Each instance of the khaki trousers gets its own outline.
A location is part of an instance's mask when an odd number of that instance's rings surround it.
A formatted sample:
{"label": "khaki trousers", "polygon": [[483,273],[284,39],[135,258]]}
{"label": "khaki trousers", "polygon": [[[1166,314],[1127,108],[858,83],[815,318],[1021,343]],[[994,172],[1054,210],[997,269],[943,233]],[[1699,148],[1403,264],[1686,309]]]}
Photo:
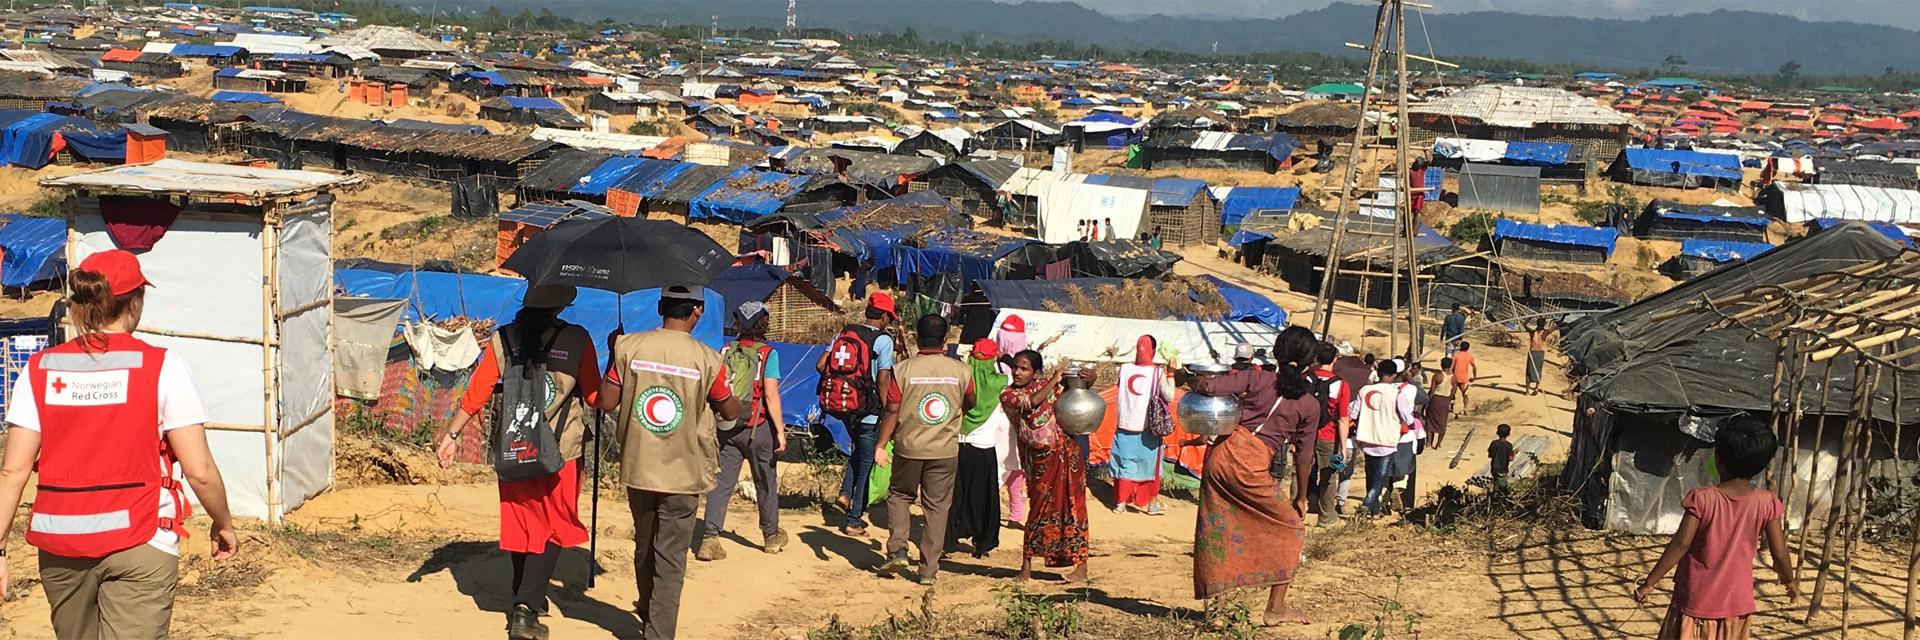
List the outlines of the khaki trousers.
{"label": "khaki trousers", "polygon": [[958,465],[958,457],[930,460],[895,457],[887,500],[889,535],[886,548],[889,555],[906,550],[912,527],[910,505],[918,498],[925,514],[925,524],[918,544],[922,559],[920,576],[932,577],[937,574],[941,557],[945,549],[946,533]]}
{"label": "khaki trousers", "polygon": [[146,544],[140,545],[100,559],[68,558],[41,552],[38,557],[43,590],[49,599],[54,636],[65,640],[140,640],[168,638],[171,614],[178,580],[179,558]]}

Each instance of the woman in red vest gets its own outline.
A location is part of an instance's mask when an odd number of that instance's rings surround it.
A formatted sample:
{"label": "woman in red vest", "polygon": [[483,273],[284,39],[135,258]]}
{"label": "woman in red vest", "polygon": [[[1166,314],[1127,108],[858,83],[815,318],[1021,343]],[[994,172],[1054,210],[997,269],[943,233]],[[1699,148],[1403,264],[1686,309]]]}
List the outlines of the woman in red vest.
{"label": "woman in red vest", "polygon": [[[212,558],[221,562],[233,556],[238,540],[228,511],[224,483],[210,451],[203,425],[208,420],[184,359],[130,335],[140,322],[147,282],[134,255],[119,249],[88,256],[70,276],[70,301],[77,338],[35,355],[8,395],[8,441],[0,467],[0,513],[12,515],[19,506],[27,479],[38,467],[39,483],[25,538],[38,549],[39,576],[50,603],[53,633],[58,638],[166,638],[178,579],[179,547],[191,509],[173,466],[176,462],[211,520]],[[12,517],[0,518],[0,556],[4,554]],[[8,591],[8,564],[0,557],[0,602]]]}

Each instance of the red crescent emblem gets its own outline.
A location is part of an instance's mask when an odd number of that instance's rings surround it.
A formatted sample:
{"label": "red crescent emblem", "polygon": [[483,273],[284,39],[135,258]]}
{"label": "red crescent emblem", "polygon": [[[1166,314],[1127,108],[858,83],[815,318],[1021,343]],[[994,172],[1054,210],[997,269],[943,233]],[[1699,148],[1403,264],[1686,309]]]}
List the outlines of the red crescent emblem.
{"label": "red crescent emblem", "polygon": [[1372,410],[1377,410],[1376,401],[1381,394],[1378,390],[1365,394],[1364,403],[1367,409]]}
{"label": "red crescent emblem", "polygon": [[[655,424],[665,424],[672,420],[671,409],[672,402],[670,396],[660,395],[649,399],[645,405],[645,418]],[[666,413],[662,413],[662,404],[664,404]]]}
{"label": "red crescent emblem", "polygon": [[1137,383],[1143,380],[1145,376],[1142,374],[1136,374],[1128,378],[1127,386],[1130,393],[1134,395],[1144,395],[1146,392],[1138,388]]}

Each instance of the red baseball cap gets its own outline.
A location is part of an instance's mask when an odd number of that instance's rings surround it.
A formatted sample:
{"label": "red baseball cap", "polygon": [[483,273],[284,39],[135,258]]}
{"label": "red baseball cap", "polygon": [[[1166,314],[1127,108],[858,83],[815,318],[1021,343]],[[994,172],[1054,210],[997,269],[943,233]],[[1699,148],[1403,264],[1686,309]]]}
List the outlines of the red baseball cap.
{"label": "red baseball cap", "polygon": [[898,315],[893,297],[886,293],[877,291],[870,294],[868,301],[868,307],[884,312],[893,317],[898,318]]}
{"label": "red baseball cap", "polygon": [[998,350],[997,343],[990,339],[983,338],[978,340],[974,343],[971,355],[975,358],[981,360],[991,360],[998,357]]}
{"label": "red baseball cap", "polygon": [[127,251],[115,249],[95,253],[84,259],[78,266],[78,270],[93,272],[104,276],[113,295],[117,296],[129,293],[143,286],[152,286],[151,282],[145,278],[137,257]]}
{"label": "red baseball cap", "polygon": [[1005,332],[1018,333],[1024,333],[1024,323],[1023,319],[1016,315],[1010,315],[1000,324],[1000,330]]}

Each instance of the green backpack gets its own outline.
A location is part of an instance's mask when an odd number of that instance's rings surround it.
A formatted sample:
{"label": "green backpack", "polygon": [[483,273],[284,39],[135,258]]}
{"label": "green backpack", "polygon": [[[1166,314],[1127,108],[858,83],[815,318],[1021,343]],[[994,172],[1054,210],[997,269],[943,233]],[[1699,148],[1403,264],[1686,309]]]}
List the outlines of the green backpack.
{"label": "green backpack", "polygon": [[749,350],[744,343],[734,342],[723,349],[722,358],[728,374],[728,380],[733,396],[741,399],[743,406],[741,417],[736,426],[756,426],[762,421],[763,387],[760,383],[764,374],[764,367],[772,348],[767,343],[759,343]]}

